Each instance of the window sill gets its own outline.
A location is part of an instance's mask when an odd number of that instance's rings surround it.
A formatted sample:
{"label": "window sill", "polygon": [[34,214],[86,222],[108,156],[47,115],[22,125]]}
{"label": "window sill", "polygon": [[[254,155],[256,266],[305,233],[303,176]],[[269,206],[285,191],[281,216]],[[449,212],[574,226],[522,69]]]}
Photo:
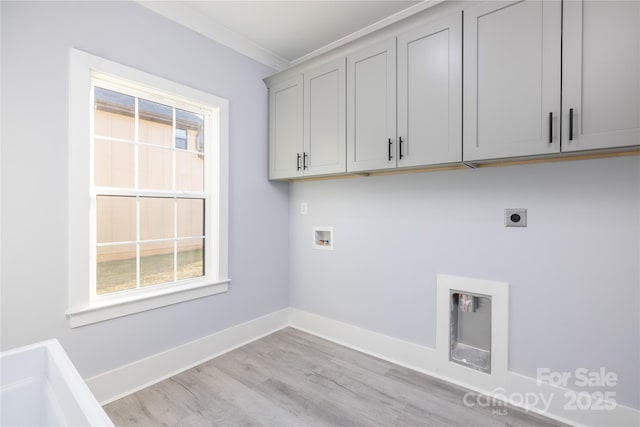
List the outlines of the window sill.
{"label": "window sill", "polygon": [[226,292],[231,279],[225,279],[217,282],[204,284],[198,283],[188,286],[160,289],[154,292],[147,292],[143,294],[117,300],[92,304],[86,307],[70,309],[67,312],[71,328],[82,326],[153,309],[186,301]]}

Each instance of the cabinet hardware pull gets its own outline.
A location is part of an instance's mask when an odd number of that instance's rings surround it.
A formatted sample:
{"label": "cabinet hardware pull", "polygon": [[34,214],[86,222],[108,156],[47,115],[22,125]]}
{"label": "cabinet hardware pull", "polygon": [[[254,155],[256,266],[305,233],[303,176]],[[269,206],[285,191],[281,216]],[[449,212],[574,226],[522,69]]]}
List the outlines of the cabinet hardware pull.
{"label": "cabinet hardware pull", "polygon": [[306,170],[308,169],[307,161],[308,157],[308,153],[304,152],[303,155],[303,169]]}
{"label": "cabinet hardware pull", "polygon": [[399,157],[400,161],[404,157],[402,149],[403,147],[403,141],[402,137],[399,137]]}
{"label": "cabinet hardware pull", "polygon": [[301,157],[300,153],[298,153],[296,154],[297,158],[296,161],[297,167],[297,171],[299,171],[301,170],[301,166],[300,163]]}
{"label": "cabinet hardware pull", "polygon": [[570,107],[569,112],[569,141],[572,141],[573,139],[573,126],[574,112],[573,114],[574,109]]}
{"label": "cabinet hardware pull", "polygon": [[553,114],[551,111],[549,114],[549,141],[547,142],[552,143],[553,141]]}
{"label": "cabinet hardware pull", "polygon": [[392,159],[392,140],[390,137],[388,140],[388,161],[391,161]]}

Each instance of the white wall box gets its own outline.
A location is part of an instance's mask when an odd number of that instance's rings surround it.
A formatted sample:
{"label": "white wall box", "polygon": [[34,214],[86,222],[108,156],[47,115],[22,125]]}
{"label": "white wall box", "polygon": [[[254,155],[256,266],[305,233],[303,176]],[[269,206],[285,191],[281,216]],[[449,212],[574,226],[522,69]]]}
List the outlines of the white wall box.
{"label": "white wall box", "polygon": [[640,1],[568,1],[563,3],[563,36],[562,151],[571,151],[632,146],[640,143]]}
{"label": "white wall box", "polygon": [[347,160],[347,170],[352,171],[377,170],[461,162],[462,126],[462,14],[458,12],[442,19],[431,21],[391,39],[367,47],[348,56],[347,65]]}
{"label": "white wall box", "polygon": [[333,227],[318,226],[314,226],[312,230],[312,245],[313,249],[332,250],[334,246],[333,231]]}
{"label": "white wall box", "polygon": [[471,161],[553,154],[575,151],[640,146],[640,3],[633,1],[532,1],[517,2],[487,2],[465,10],[464,35],[464,161]]}
{"label": "white wall box", "polygon": [[341,173],[346,172],[346,146],[345,113],[346,91],[345,58],[340,58],[297,76],[292,77],[269,88],[269,107],[270,115],[269,132],[270,160],[269,175],[270,179],[281,179]]}

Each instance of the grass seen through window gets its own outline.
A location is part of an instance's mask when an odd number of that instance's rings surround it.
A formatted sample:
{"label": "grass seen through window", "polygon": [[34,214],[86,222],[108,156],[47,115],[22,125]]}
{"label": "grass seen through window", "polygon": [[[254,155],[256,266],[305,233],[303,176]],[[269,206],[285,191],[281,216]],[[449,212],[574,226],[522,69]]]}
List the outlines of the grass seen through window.
{"label": "grass seen through window", "polygon": [[[97,262],[97,294],[103,294],[132,289],[136,289],[136,257],[123,259]],[[145,286],[174,281],[173,273],[174,253],[167,253],[141,257],[140,262],[141,267],[140,276],[140,286]],[[198,277],[204,275],[203,266],[203,257],[202,248],[181,251],[177,252],[177,280]],[[171,265],[171,270],[167,271],[164,266]]]}

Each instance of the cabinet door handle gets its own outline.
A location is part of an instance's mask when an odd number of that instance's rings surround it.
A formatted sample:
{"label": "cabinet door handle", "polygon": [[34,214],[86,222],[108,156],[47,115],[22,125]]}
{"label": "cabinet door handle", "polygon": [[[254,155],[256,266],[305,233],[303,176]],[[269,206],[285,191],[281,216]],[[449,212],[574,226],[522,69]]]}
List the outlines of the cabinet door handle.
{"label": "cabinet door handle", "polygon": [[547,142],[552,143],[553,141],[553,114],[551,111],[549,114],[549,141]]}
{"label": "cabinet door handle", "polygon": [[391,161],[392,159],[392,140],[390,137],[388,140],[388,161]]}
{"label": "cabinet door handle", "polygon": [[303,169],[306,170],[308,169],[308,165],[307,163],[308,157],[308,153],[304,152],[303,155]]}
{"label": "cabinet door handle", "polygon": [[572,141],[573,139],[573,130],[574,110],[575,109],[571,108],[569,110],[569,141]]}
{"label": "cabinet door handle", "polygon": [[399,158],[400,160],[403,159],[404,155],[403,154],[403,141],[402,137],[399,137]]}
{"label": "cabinet door handle", "polygon": [[297,167],[297,171],[299,171],[301,170],[301,166],[300,163],[301,157],[300,153],[298,153],[296,154],[297,158],[296,161]]}

